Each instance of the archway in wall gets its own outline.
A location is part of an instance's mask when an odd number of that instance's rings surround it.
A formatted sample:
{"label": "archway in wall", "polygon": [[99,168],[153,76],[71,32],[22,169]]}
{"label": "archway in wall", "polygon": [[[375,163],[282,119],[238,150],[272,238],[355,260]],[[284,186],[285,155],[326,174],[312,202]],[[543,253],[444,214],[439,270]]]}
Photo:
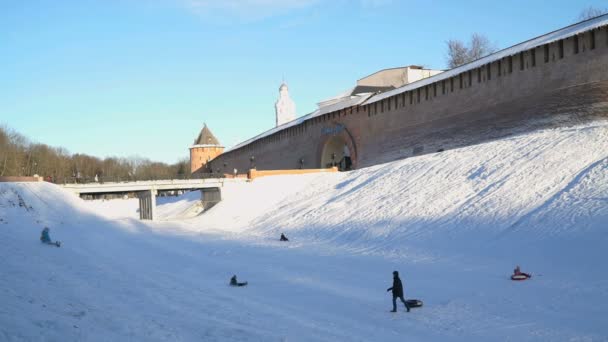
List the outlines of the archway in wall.
{"label": "archway in wall", "polygon": [[331,135],[322,141],[319,149],[320,155],[320,168],[328,168],[336,165],[341,171],[353,169],[356,167],[356,148],[352,139],[346,130],[344,130],[339,134]]}

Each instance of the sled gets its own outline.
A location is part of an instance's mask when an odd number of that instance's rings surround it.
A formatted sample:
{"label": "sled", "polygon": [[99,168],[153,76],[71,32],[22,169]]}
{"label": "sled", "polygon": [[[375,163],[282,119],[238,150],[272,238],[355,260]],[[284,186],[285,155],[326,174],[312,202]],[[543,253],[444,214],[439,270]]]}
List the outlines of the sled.
{"label": "sled", "polygon": [[419,307],[423,306],[423,302],[421,300],[413,299],[407,299],[409,300],[405,300],[405,302],[408,306],[408,307],[412,308]]}
{"label": "sled", "polygon": [[524,274],[520,274],[516,275],[512,275],[511,277],[511,280],[518,281],[526,280],[530,278],[531,276],[532,275]]}
{"label": "sled", "polygon": [[248,282],[243,282],[235,284],[230,284],[230,286],[237,287],[247,286],[248,284]]}
{"label": "sled", "polygon": [[43,242],[44,244],[51,245],[58,247],[62,246],[61,245],[61,242],[60,241],[56,241],[54,242]]}

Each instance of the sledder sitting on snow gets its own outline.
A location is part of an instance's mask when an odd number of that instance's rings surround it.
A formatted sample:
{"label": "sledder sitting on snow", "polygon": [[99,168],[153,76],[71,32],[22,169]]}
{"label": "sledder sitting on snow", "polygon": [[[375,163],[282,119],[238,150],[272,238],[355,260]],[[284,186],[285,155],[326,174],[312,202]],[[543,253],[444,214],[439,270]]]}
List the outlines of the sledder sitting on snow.
{"label": "sledder sitting on snow", "polygon": [[281,234],[280,241],[289,241],[287,237],[282,233]]}
{"label": "sledder sitting on snow", "polygon": [[392,290],[393,297],[392,301],[393,305],[393,310],[390,312],[396,312],[396,299],[398,298],[402,301],[405,306],[407,310],[407,312],[410,312],[410,309],[407,303],[405,302],[403,294],[403,287],[397,271],[393,271],[393,286],[387,289],[387,292]]}
{"label": "sledder sitting on snow", "polygon": [[239,283],[237,280],[237,276],[235,275],[233,275],[230,280],[230,286],[245,286],[249,283],[245,282]]}
{"label": "sledder sitting on snow", "polygon": [[517,265],[513,272],[513,276],[523,275],[524,276],[528,278],[532,277],[531,276],[530,274],[526,273],[520,271],[520,267],[521,266]]}
{"label": "sledder sitting on snow", "polygon": [[50,228],[46,227],[42,230],[41,234],[40,239],[41,242],[46,244],[55,245],[58,247],[60,246],[60,242],[59,241],[53,242],[50,237],[49,232]]}

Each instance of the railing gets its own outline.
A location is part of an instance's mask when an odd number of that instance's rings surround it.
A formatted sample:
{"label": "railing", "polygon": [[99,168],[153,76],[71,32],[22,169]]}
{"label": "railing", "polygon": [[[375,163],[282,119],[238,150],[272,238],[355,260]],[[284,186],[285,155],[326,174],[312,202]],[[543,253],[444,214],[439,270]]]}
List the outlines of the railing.
{"label": "railing", "polygon": [[[122,183],[142,181],[148,181],[167,180],[167,178],[161,177],[98,177],[97,178],[93,177],[65,177],[61,179],[54,180],[49,177],[45,177],[45,181],[46,181],[58,184],[90,184],[97,183],[101,184],[106,183]],[[173,176],[169,179],[176,180],[203,179],[216,178],[225,178],[225,174],[211,173],[203,173],[205,174],[187,175],[189,176],[183,175]]]}

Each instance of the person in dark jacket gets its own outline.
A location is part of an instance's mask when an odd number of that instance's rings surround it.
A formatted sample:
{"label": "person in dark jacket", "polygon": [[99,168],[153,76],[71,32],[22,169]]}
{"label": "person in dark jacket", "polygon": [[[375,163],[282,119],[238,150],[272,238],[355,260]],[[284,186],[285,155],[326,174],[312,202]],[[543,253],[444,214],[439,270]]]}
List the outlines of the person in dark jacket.
{"label": "person in dark jacket", "polygon": [[289,241],[287,237],[282,233],[281,234],[280,241]]}
{"label": "person in dark jacket", "polygon": [[235,275],[233,275],[230,280],[230,286],[245,286],[249,283],[245,282],[238,282],[237,280],[237,276]]}
{"label": "person in dark jacket", "polygon": [[387,289],[387,292],[392,290],[393,297],[392,301],[393,305],[393,308],[391,312],[396,312],[396,299],[398,298],[402,301],[406,308],[409,313],[410,309],[404,299],[403,288],[402,283],[399,277],[398,271],[394,271],[393,274],[393,286]]}

